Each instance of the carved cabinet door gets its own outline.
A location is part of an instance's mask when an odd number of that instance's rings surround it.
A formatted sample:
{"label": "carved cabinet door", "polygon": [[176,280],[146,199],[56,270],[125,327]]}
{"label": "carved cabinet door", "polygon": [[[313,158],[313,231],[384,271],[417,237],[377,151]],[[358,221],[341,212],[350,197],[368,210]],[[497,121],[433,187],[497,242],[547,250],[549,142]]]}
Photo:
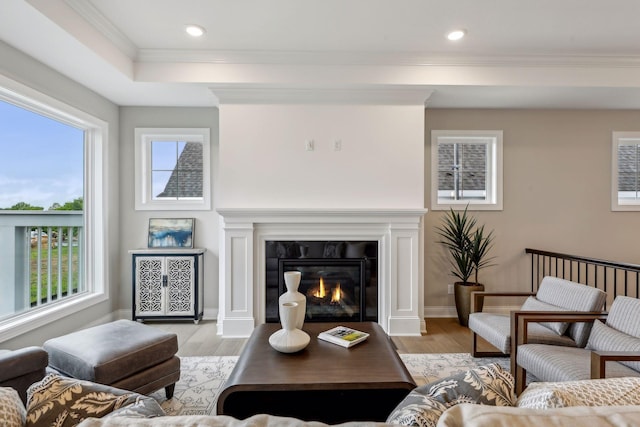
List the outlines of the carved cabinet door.
{"label": "carved cabinet door", "polygon": [[171,315],[194,315],[194,257],[167,257],[165,260],[165,273],[167,277],[166,298],[166,314]]}
{"label": "carved cabinet door", "polygon": [[135,292],[135,297],[136,315],[164,315],[165,309],[165,291],[163,286],[164,270],[164,263],[162,257],[136,257],[135,280],[136,285]]}

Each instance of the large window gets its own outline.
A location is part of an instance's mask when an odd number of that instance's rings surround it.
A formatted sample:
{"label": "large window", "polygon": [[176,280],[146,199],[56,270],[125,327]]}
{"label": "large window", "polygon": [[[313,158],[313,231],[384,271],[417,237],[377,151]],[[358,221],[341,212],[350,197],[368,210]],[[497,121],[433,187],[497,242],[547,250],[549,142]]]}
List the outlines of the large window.
{"label": "large window", "polygon": [[463,208],[469,205],[471,210],[502,210],[502,131],[462,131],[434,130],[431,135],[432,175],[432,209],[437,210],[453,208]]}
{"label": "large window", "polygon": [[135,207],[139,210],[161,209],[166,210],[206,210],[211,208],[210,195],[210,134],[208,128],[139,128],[135,130],[136,148],[136,194]]}
{"label": "large window", "polygon": [[612,210],[617,211],[631,210],[635,211],[640,210],[640,132],[613,132],[612,145]]}
{"label": "large window", "polygon": [[106,123],[83,112],[0,75],[0,156],[3,165],[0,174],[0,342],[41,326],[102,301],[108,299],[104,218],[103,188],[105,183],[103,165],[107,133]]}

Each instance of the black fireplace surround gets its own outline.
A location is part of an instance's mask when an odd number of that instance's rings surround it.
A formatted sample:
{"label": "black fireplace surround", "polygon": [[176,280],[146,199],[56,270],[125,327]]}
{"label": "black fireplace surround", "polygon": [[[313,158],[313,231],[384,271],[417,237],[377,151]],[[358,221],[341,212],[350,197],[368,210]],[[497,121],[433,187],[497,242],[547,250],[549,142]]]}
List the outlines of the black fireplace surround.
{"label": "black fireplace surround", "polygon": [[286,290],[284,279],[284,271],[300,271],[302,275],[298,290],[307,297],[307,306],[305,322],[337,322],[378,321],[378,315],[378,282],[377,241],[266,241],[266,322],[279,322],[278,307],[278,299]]}

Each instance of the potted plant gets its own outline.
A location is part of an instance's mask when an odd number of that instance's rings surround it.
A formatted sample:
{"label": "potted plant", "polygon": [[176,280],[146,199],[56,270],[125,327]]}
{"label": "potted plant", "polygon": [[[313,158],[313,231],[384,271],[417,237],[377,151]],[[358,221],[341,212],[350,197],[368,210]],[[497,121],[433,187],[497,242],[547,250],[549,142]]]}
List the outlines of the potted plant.
{"label": "potted plant", "polygon": [[[443,224],[435,229],[442,239],[439,243],[443,244],[450,254],[452,266],[451,274],[460,280],[454,283],[454,294],[459,323],[464,326],[468,326],[468,319],[470,311],[471,293],[475,291],[484,291],[484,285],[478,282],[478,273],[480,269],[489,266],[494,258],[488,256],[492,247],[494,236],[492,231],[486,233],[484,225],[477,226],[477,220],[468,215],[468,206],[461,212],[454,211],[452,207],[443,219]],[[474,280],[470,281],[472,274]],[[482,306],[477,308],[481,310]]]}

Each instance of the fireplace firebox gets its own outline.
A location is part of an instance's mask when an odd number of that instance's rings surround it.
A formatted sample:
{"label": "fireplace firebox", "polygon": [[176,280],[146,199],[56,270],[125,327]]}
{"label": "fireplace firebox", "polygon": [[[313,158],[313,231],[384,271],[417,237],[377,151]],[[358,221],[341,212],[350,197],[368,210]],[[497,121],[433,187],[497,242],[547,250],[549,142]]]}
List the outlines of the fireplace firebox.
{"label": "fireplace firebox", "polygon": [[305,322],[337,322],[378,321],[377,302],[377,242],[273,242],[280,250],[266,252],[274,256],[267,258],[266,322],[279,322],[278,305],[279,296],[286,292],[286,286],[284,280],[284,271],[301,271],[301,279],[298,291],[305,295],[307,301]]}
{"label": "fireplace firebox", "polygon": [[301,271],[301,279],[298,291],[305,295],[307,300],[306,311],[306,317],[308,321],[326,321],[338,319],[349,321],[363,321],[364,304],[364,259],[328,259],[321,258],[317,259],[279,259],[279,294],[285,293],[286,289],[283,277],[285,271]]}

